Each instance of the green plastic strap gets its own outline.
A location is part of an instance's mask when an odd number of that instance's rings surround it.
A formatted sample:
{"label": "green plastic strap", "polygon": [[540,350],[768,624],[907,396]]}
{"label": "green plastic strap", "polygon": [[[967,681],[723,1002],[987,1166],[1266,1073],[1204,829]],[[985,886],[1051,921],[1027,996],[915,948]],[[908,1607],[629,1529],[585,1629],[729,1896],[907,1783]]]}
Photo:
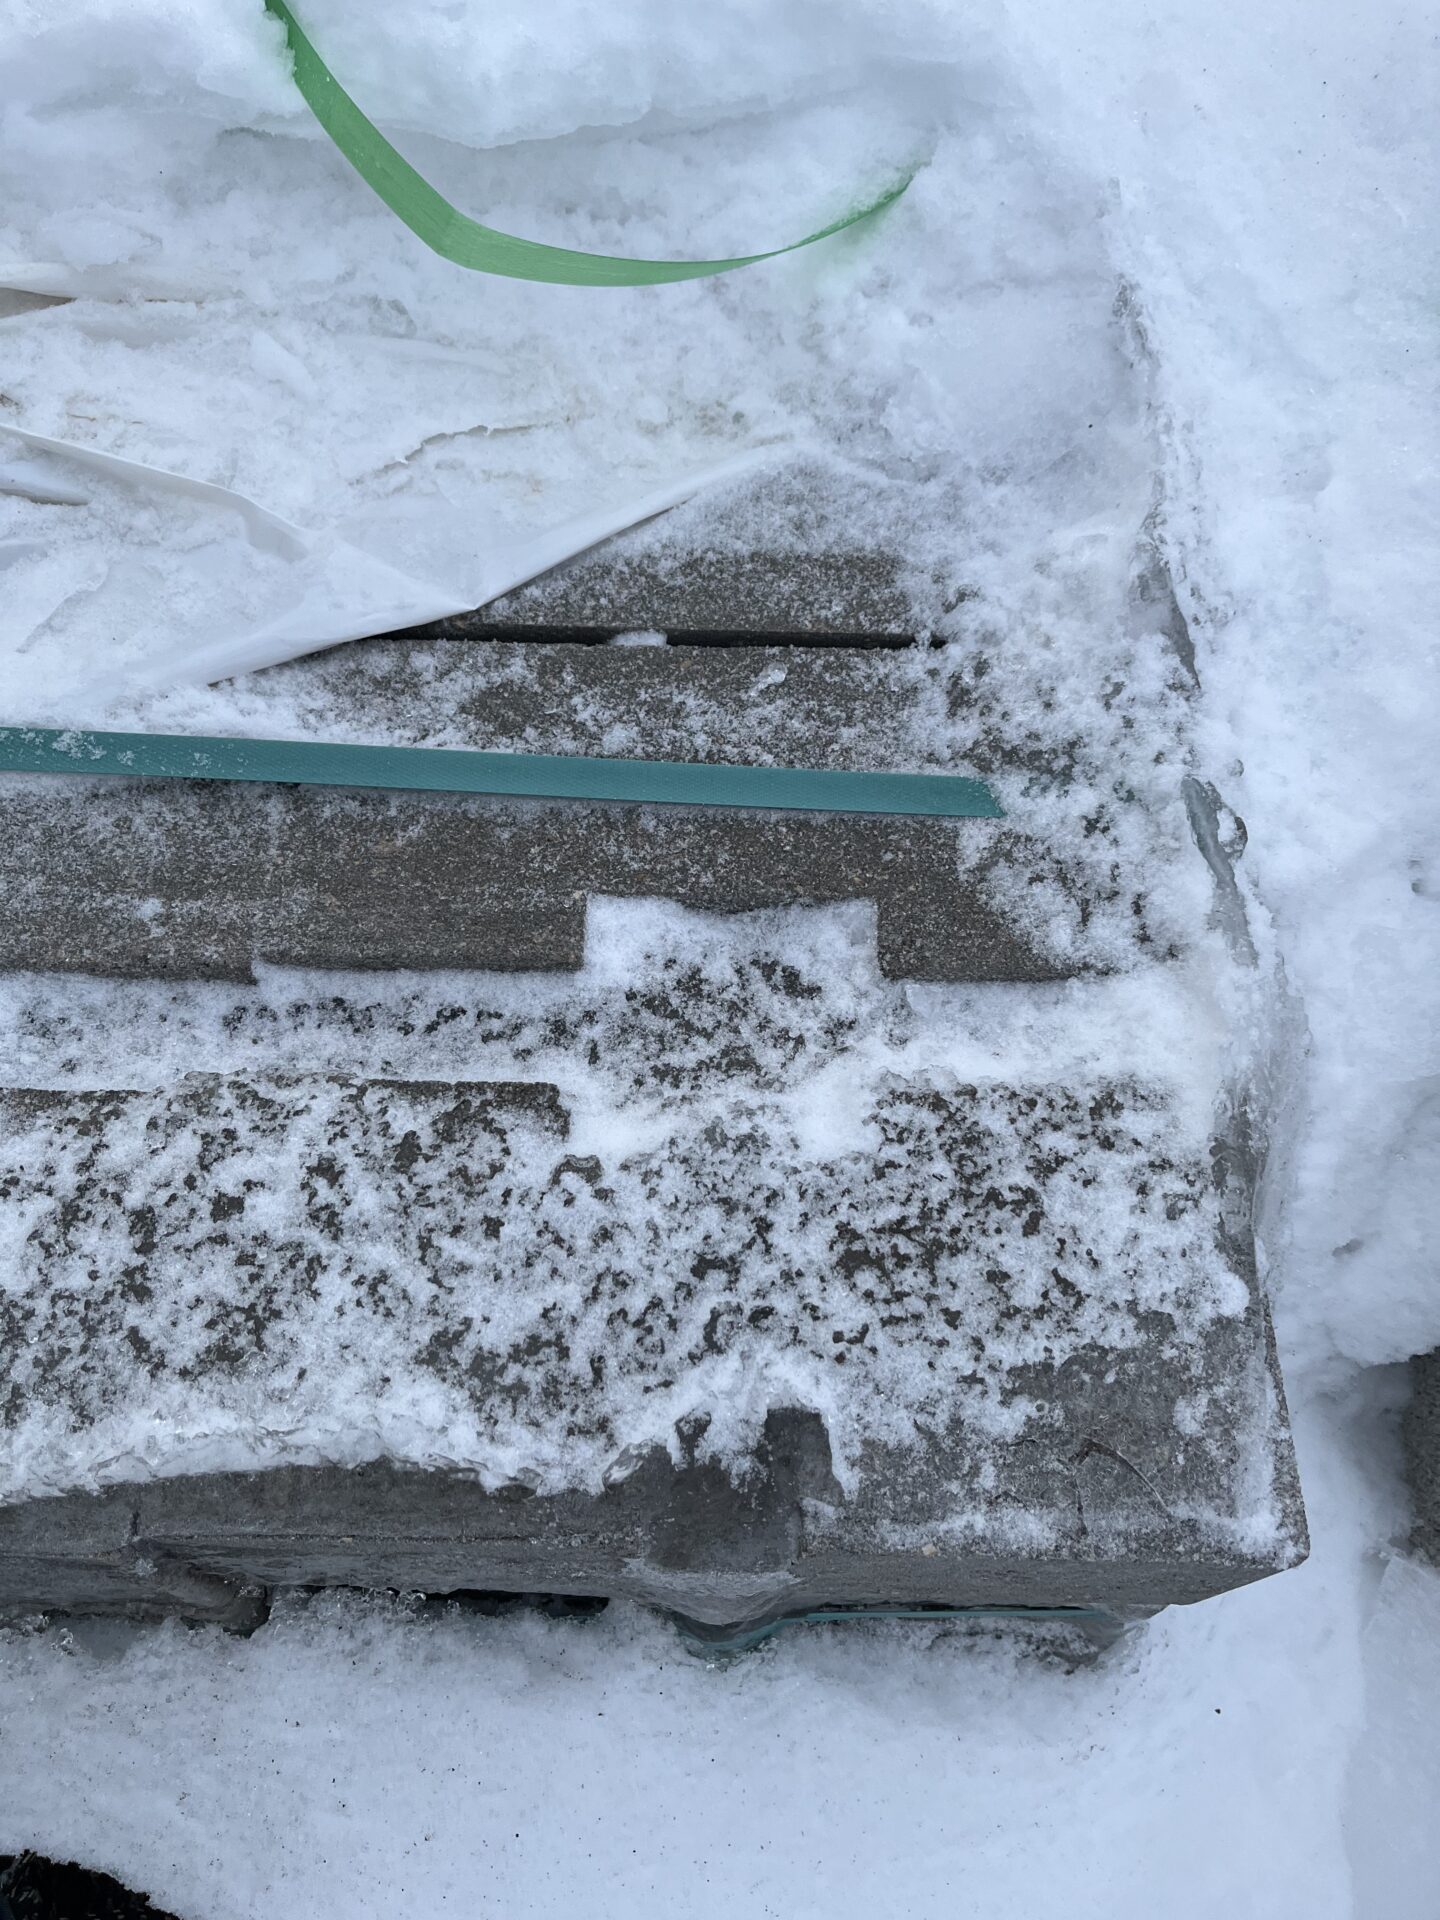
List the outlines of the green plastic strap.
{"label": "green plastic strap", "polygon": [[0,727],[0,772],[173,778],[473,793],[597,801],[945,817],[1000,818],[1001,810],[986,783],[959,776],[833,771],[331,743]]}
{"label": "green plastic strap", "polygon": [[649,261],[597,255],[524,240],[481,225],[455,208],[401,156],[342,88],[283,0],[265,0],[266,9],[283,24],[293,59],[295,83],[322,127],[368,185],[421,240],[448,260],[466,268],[514,278],[568,285],[625,286],[662,284],[715,275],[791,252],[838,233],[888,206],[909,186],[911,175],[862,208],[789,245],[746,256],[708,261]]}

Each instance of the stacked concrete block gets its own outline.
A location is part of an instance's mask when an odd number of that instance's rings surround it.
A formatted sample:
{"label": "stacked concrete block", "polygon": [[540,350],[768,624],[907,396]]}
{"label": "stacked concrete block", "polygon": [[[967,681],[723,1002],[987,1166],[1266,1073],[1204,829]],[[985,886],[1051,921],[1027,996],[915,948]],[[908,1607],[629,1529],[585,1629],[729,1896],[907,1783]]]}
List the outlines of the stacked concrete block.
{"label": "stacked concrete block", "polygon": [[[723,1632],[820,1607],[1010,1607],[1142,1614],[1278,1571],[1305,1553],[1304,1519],[1249,1222],[1261,1144],[1214,978],[1249,966],[1215,812],[1168,736],[1142,742],[1136,786],[1097,801],[1083,731],[1036,733],[995,660],[908,642],[899,566],[883,558],[712,555],[661,564],[617,548],[457,628],[361,644],[260,676],[230,694],[231,730],[649,758],[962,772],[995,781],[1002,821],[825,816],[164,782],[9,779],[2,794],[0,963],[33,980],[10,997],[35,1074],[1,1094],[0,1608],[178,1612],[243,1625],[273,1587],[318,1584],[630,1596]],[[629,978],[600,935],[655,922]],[[595,645],[614,630],[669,628],[708,644]]]}

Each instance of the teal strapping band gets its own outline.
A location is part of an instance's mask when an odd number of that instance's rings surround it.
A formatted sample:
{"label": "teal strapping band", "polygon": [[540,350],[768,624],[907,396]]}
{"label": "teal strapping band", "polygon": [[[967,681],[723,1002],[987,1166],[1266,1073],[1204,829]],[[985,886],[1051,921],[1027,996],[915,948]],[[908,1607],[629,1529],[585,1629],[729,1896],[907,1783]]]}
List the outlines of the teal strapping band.
{"label": "teal strapping band", "polygon": [[0,772],[129,776],[471,793],[595,801],[943,817],[999,818],[1002,811],[986,783],[961,776],[779,768],[318,742],[0,727]]}
{"label": "teal strapping band", "polygon": [[910,183],[910,173],[875,199],[799,241],[749,256],[697,261],[640,260],[593,254],[525,240],[483,225],[458,210],[413,167],[379,131],[338,82],[283,0],[264,0],[268,11],[283,25],[292,57],[295,84],[318,121],[349,163],[384,202],[422,241],[448,260],[465,268],[514,278],[568,285],[609,286],[655,285],[712,276],[807,247],[877,213],[898,198]]}

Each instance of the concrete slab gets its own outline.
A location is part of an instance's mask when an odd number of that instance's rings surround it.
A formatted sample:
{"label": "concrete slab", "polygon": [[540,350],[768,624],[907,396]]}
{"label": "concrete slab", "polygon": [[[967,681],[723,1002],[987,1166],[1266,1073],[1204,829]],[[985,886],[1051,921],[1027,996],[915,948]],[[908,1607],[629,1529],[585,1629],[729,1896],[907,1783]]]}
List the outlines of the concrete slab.
{"label": "concrete slab", "polygon": [[[743,1628],[783,1614],[834,1604],[1098,1608],[1126,1618],[1197,1601],[1274,1573],[1305,1555],[1303,1528],[1282,1549],[1223,1548],[1203,1526],[1185,1516],[1141,1515],[1127,1485],[1130,1470],[1098,1452],[1069,1463],[1069,1474],[1094,1530],[1042,1548],[980,1537],[959,1548],[945,1539],[954,1511],[924,1506],[949,1462],[947,1451],[873,1463],[868,1496],[838,1515],[814,1416],[786,1408],[770,1416],[757,1467],[741,1485],[717,1468],[679,1465],[657,1449],[626,1482],[597,1494],[501,1496],[454,1472],[399,1469],[388,1463],[170,1478],[0,1507],[0,1619],[50,1611],[181,1618],[245,1627],[266,1590],[297,1586],[344,1586],[437,1594],[483,1591],[600,1595],[655,1605],[703,1625]],[[888,1522],[886,1493],[898,1468],[921,1475],[904,1540]],[[124,1544],[92,1552],[78,1544],[83,1532],[122,1523],[131,1530]]]}
{"label": "concrete slab", "polygon": [[1410,1362],[1412,1397],[1403,1419],[1406,1468],[1415,1510],[1412,1538],[1415,1547],[1440,1566],[1440,1348],[1427,1354],[1417,1356]]}
{"label": "concrete slab", "polygon": [[756,552],[727,555],[660,551],[652,555],[605,554],[581,558],[478,610],[415,629],[416,638],[472,639],[608,637],[631,632],[659,631],[697,644],[756,638],[780,638],[808,647],[836,643],[902,646],[914,637],[916,618],[897,562],[891,555],[857,550],[795,556]]}
{"label": "concrete slab", "polygon": [[933,821],[494,801],[474,798],[13,777],[0,784],[0,885],[15,907],[0,928],[0,966],[172,977],[248,978],[254,960],[323,967],[573,969],[580,962],[588,895],[659,896],[718,911],[868,898],[878,903],[881,966],[897,979],[1043,981],[1171,952],[1204,921],[1186,902],[1178,918],[1166,888],[1186,863],[1202,873],[1174,781],[1164,807],[1079,806],[1068,795],[1086,746],[1081,736],[1042,764],[1000,711],[973,692],[974,670],[923,651],[897,654],[851,649],[612,647],[378,642],[263,675],[231,702],[250,731],[512,750],[1012,776],[1013,821]]}
{"label": "concrete slab", "polygon": [[0,929],[0,966],[140,977],[250,979],[254,962],[326,968],[576,969],[584,952],[587,899],[593,895],[666,898],[690,907],[727,912],[858,899],[876,902],[881,966],[892,977],[939,980],[1049,980],[1083,969],[1086,953],[1053,959],[987,893],[993,871],[1034,873],[1037,886],[1062,881],[1044,845],[989,821],[910,821],[632,807],[183,783],[53,782],[19,776],[0,802],[0,888],[13,906]]}
{"label": "concrete slab", "polygon": [[[691,1130],[682,1118],[647,1146],[587,1152],[553,1087],[197,1078],[167,1092],[12,1092],[3,1098],[3,1196],[17,1272],[0,1303],[6,1457],[69,1483],[131,1478],[130,1487],[0,1507],[0,1603],[12,1611],[45,1606],[225,1611],[247,1585],[324,1583],[628,1594],[712,1623],[741,1623],[820,1602],[1152,1606],[1203,1597],[1301,1557],[1305,1532],[1268,1326],[1224,1153],[1195,1158],[1173,1114],[1147,1089],[894,1088],[880,1096],[848,1151],[805,1152],[771,1107]],[[182,1594],[176,1572],[221,1585]]]}
{"label": "concrete slab", "polygon": [[571,634],[602,635],[651,630],[694,639],[776,636],[812,645],[837,639],[900,643],[919,632],[936,589],[903,560],[908,533],[896,505],[874,478],[798,462],[704,495],[584,555],[480,610],[421,631],[476,638]]}
{"label": "concrete slab", "polygon": [[[132,1081],[99,1078],[111,1029],[142,988],[90,983],[24,1029],[57,1081],[0,1095],[0,1609],[172,1612],[241,1624],[270,1585],[325,1584],[629,1595],[725,1627],[822,1604],[1098,1606],[1129,1614],[1198,1598],[1294,1563],[1306,1542],[1282,1393],[1250,1242],[1253,1157],[1212,1073],[1209,1007],[1166,1085],[1082,1046],[1048,1067],[1036,1038],[1089,1011],[1014,999],[1052,982],[1182,971],[1231,875],[1217,829],[1196,848],[1181,786],[1183,693],[1147,666],[1146,729],[1131,727],[1121,675],[1065,727],[1044,687],[1014,686],[979,649],[543,645],[516,634],[625,629],[890,640],[915,627],[913,582],[800,516],[784,563],[741,522],[700,561],[651,536],[541,583],[456,639],[363,642],[224,691],[229,730],[505,749],[980,773],[1005,786],[1004,823],[845,819],[157,783],[7,780],[0,785],[0,966],[170,981],[248,980],[257,961],[310,969],[493,969],[429,1016],[463,1037],[440,1079],[264,1071],[276,1009],[196,987],[185,1041]],[[943,1065],[956,1010],[982,1062],[1000,1031],[972,1008],[803,963],[768,935],[713,979],[692,963],[639,985],[605,973],[594,1006],[563,982],[521,1010],[495,978],[578,968],[592,900],[657,898],[723,914],[873,900],[880,970],[890,981],[991,983],[1030,1069],[975,1081]],[[330,989],[379,1057],[410,1021],[393,981],[360,996],[351,980]],[[295,1059],[325,1060],[324,1032],[296,1001]],[[252,1041],[244,1072],[177,1074],[232,1054]]]}

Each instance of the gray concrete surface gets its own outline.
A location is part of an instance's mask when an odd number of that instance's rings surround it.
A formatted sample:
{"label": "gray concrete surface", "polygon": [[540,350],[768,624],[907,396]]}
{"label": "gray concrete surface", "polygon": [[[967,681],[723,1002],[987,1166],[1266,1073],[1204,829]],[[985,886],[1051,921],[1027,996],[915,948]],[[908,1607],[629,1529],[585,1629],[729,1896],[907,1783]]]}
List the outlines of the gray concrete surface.
{"label": "gray concrete surface", "polygon": [[776,468],[712,490],[568,563],[489,606],[424,631],[471,637],[523,636],[549,632],[599,635],[652,630],[688,637],[780,636],[810,644],[857,638],[893,642],[911,637],[943,601],[934,582],[916,576],[899,557],[908,545],[901,507],[871,475],[848,476],[837,466],[814,467],[790,458]]}
{"label": "gray concrete surface", "polygon": [[1412,1397],[1402,1421],[1407,1473],[1415,1511],[1412,1539],[1415,1546],[1440,1567],[1440,1349],[1416,1357],[1410,1362]]}
{"label": "gray concrete surface", "polygon": [[1051,980],[1080,970],[1085,959],[1052,960],[986,894],[995,868],[1064,884],[1045,845],[1000,824],[711,811],[187,783],[45,782],[18,777],[0,800],[0,889],[12,907],[0,925],[0,966],[133,976],[250,979],[254,962],[325,968],[576,969],[583,958],[587,896],[660,896],[694,908],[728,911],[867,898],[877,903],[880,964],[890,976],[927,980]]}
{"label": "gray concrete surface", "polygon": [[[676,979],[592,1021],[577,1007],[545,1020],[544,1049],[580,1073],[604,1038],[620,1099],[732,1089],[724,1124],[696,1109],[647,1146],[577,1138],[577,1114],[549,1081],[438,1084],[266,1074],[262,1020],[253,1074],[0,1092],[0,1200],[24,1230],[0,1309],[0,1440],[106,1487],[0,1503],[0,1609],[172,1613],[245,1625],[272,1585],[317,1584],[622,1594],[727,1626],[819,1604],[1082,1605],[1139,1613],[1258,1578],[1304,1556],[1305,1529],[1274,1349],[1249,1240],[1254,1159],[1233,1113],[1208,1151],[1185,1146],[1154,1090],[1119,1081],[980,1089],[877,1082],[865,1146],[802,1154],[782,1115],[789,1059],[899,1041],[896,988],[826,1024],[795,1012],[826,989],[757,962],[717,984]],[[979,652],[834,645],[622,648],[535,643],[534,634],[656,628],[687,634],[892,640],[925,624],[898,565],[847,540],[844,511],[759,498],[697,550],[657,529],[421,640],[364,642],[225,690],[227,729],[450,746],[966,772],[996,779],[1015,803],[1005,823],[823,818],[164,783],[0,781],[0,967],[244,982],[258,960],[305,968],[574,970],[591,896],[657,896],[719,912],[873,899],[881,970],[893,980],[1027,983],[1167,961],[1200,934],[1217,895],[1167,880],[1230,855],[1216,832],[1195,850],[1181,794],[1183,693],[1133,729],[1119,678],[1072,726]],[[346,1467],[281,1460],[260,1471],[192,1471],[184,1437],[343,1430],[347,1413],[418,1382],[483,1449],[529,1433],[540,1466],[497,1478],[401,1456]],[[775,1401],[748,1459],[726,1468],[708,1454],[704,1420],[680,1419],[667,1447],[627,1450],[616,1385],[660,1391],[719,1360],[749,1381],[787,1354],[844,1385],[852,1458],[842,1462],[819,1412]],[[459,1016],[515,1038],[472,991]],[[337,1458],[367,1459],[358,1422]],[[901,1438],[889,1407],[922,1412]],[[996,1406],[1026,1410],[999,1435]]]}
{"label": "gray concrete surface", "polygon": [[767,643],[730,646],[540,642],[517,635],[507,644],[370,638],[303,658],[225,689],[226,703],[240,700],[257,733],[288,720],[319,736],[376,734],[398,742],[509,750],[639,755],[659,759],[985,772],[1005,757],[1004,719],[942,652],[916,646],[894,651],[844,645],[820,649]]}
{"label": "gray concrete surface", "polygon": [[[1155,899],[1178,860],[1194,860],[1175,783],[1168,811],[1060,808],[1070,831],[1042,830],[1047,792],[1072,777],[1088,746],[1080,735],[1052,751],[1048,781],[1015,721],[938,655],[848,649],[605,647],[568,645],[371,642],[261,676],[239,698],[248,730],[494,749],[1014,776],[1022,804],[1014,821],[937,821],[487,800],[480,798],[8,776],[0,782],[0,886],[15,908],[0,925],[0,967],[247,979],[254,959],[302,966],[571,969],[580,963],[587,894],[655,895],[718,911],[871,897],[878,904],[881,965],[894,978],[1040,981],[1164,952],[1186,933]],[[1050,947],[1041,923],[1058,912],[1066,929]]]}
{"label": "gray concrete surface", "polygon": [[[348,1470],[298,1467],[166,1479],[0,1507],[0,1619],[48,1611],[182,1617],[244,1627],[268,1588],[334,1585],[441,1594],[467,1590],[596,1594],[653,1604],[706,1624],[739,1626],[821,1605],[915,1604],[953,1606],[1104,1607],[1126,1616],[1199,1600],[1266,1576],[1304,1556],[1303,1525],[1274,1553],[1225,1547],[1186,1517],[1141,1513],[1127,1468],[1098,1451],[1052,1468],[1102,1526],[1043,1548],[981,1537],[963,1547],[942,1543],[949,1514],[939,1479],[953,1463],[947,1444],[901,1459],[875,1459],[861,1497],[837,1513],[824,1442],[813,1415],[783,1408],[771,1414],[758,1469],[740,1486],[716,1468],[675,1464],[657,1449],[628,1480],[601,1493],[522,1497],[489,1494],[460,1475],[375,1464]],[[932,1517],[940,1540],[896,1545],[886,1519],[897,1471],[914,1476],[907,1506],[917,1534]]]}
{"label": "gray concrete surface", "polygon": [[[473,1473],[277,1466],[261,1474],[209,1474],[0,1507],[0,1604],[8,1609],[141,1607],[227,1617],[247,1586],[313,1583],[622,1594],[727,1624],[819,1602],[1152,1606],[1198,1598],[1289,1564],[1304,1553],[1304,1527],[1269,1328],[1227,1162],[1165,1161],[1166,1116],[1142,1090],[1108,1087],[1077,1095],[899,1089],[876,1106],[877,1146],[790,1166],[761,1118],[610,1156],[575,1154],[564,1108],[548,1087],[194,1079],[170,1093],[13,1092],[3,1098],[3,1199],[29,1223],[23,1269],[0,1305],[0,1431],[84,1458],[88,1435],[142,1431],[156,1406],[177,1437],[323,1427],[353,1447],[418,1386],[452,1438],[464,1427],[511,1458],[516,1431],[548,1468],[485,1488]],[[624,1447],[623,1408],[698,1366],[734,1361],[740,1373],[785,1353],[833,1373],[858,1466],[846,1490],[819,1414],[773,1407],[747,1474],[706,1457],[707,1414],[680,1422],[670,1454]],[[1134,1215],[1136,1272],[1104,1271],[1091,1223],[1122,1208]],[[907,1378],[920,1421],[898,1440],[886,1405]],[[1243,1312],[1207,1309],[1226,1276],[1243,1281]],[[1163,1310],[1146,1260],[1185,1275]],[[985,1408],[1032,1409],[1001,1434]],[[567,1485],[565,1459],[610,1463]],[[335,1407],[349,1407],[355,1438],[337,1431]],[[921,1406],[927,1374],[950,1383]]]}
{"label": "gray concrete surface", "polygon": [[606,637],[629,632],[657,631],[694,641],[766,636],[814,647],[838,641],[900,646],[913,637],[915,618],[893,557],[861,550],[795,557],[757,551],[730,555],[662,552],[653,555],[585,556],[480,609],[414,630],[419,637],[487,639],[548,635]]}

